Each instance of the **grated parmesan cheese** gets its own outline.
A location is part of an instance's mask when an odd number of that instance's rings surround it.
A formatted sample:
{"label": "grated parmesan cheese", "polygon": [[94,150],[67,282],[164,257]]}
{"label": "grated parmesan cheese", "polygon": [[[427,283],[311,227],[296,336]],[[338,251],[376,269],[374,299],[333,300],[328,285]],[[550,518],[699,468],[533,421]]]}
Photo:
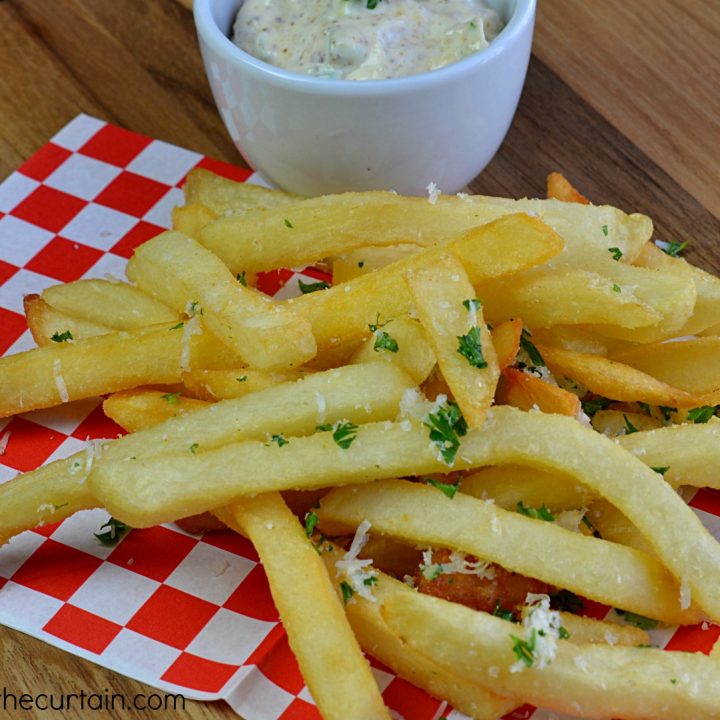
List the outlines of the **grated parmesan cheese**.
{"label": "grated parmesan cheese", "polygon": [[180,369],[185,372],[191,371],[191,340],[193,336],[202,334],[202,328],[200,318],[197,314],[192,316],[189,320],[184,323],[183,327],[181,351],[180,362]]}
{"label": "grated parmesan cheese", "polygon": [[431,204],[435,205],[441,193],[441,192],[436,183],[431,181],[427,186],[428,200]]}
{"label": "grated parmesan cheese", "polygon": [[61,372],[61,359],[55,359],[53,365],[53,373],[56,387],[58,391],[61,402],[65,403],[69,401],[69,396],[65,382]]}
{"label": "grated parmesan cheese", "polygon": [[[372,566],[372,559],[360,559],[358,556],[370,538],[368,532],[371,526],[369,521],[363,520],[358,527],[350,547],[343,557],[335,562],[336,572],[337,577],[344,576],[355,594],[372,602],[377,602],[372,590],[372,585],[365,582],[373,578],[377,578],[377,572],[368,566]],[[354,596],[347,601],[351,603],[355,601]]]}
{"label": "grated parmesan cheese", "polygon": [[435,579],[441,574],[457,574],[475,575],[481,578],[492,580],[495,576],[494,570],[490,567],[488,562],[478,561],[470,561],[465,554],[455,551],[451,551],[449,561],[441,563],[432,563],[432,549],[429,548],[423,552],[423,559],[420,569],[424,577],[429,580]]}
{"label": "grated parmesan cheese", "polygon": [[[524,631],[525,640],[532,643],[532,654],[533,662],[532,667],[541,670],[551,663],[556,656],[561,622],[559,611],[550,610],[550,599],[548,595],[528,593],[526,600],[527,605],[524,610],[522,623]],[[527,666],[523,661],[519,660],[509,667],[512,674],[525,670]]]}

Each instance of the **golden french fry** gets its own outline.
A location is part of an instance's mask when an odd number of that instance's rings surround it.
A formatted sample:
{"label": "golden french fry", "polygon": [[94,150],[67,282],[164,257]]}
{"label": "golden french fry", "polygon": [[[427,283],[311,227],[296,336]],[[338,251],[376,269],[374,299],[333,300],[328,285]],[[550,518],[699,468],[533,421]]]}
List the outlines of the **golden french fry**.
{"label": "golden french fry", "polygon": [[692,315],[677,332],[677,336],[687,336],[701,333],[717,324],[720,313],[720,279],[688,263],[682,258],[672,257],[661,250],[651,242],[644,245],[640,254],[634,261],[636,265],[662,271],[668,273],[677,274],[691,277],[695,285],[696,291],[696,300]]}
{"label": "golden french fry", "polygon": [[477,293],[482,301],[486,317],[491,323],[495,324],[520,316],[529,327],[541,327],[559,324],[583,324],[590,323],[635,328],[652,325],[660,321],[661,315],[629,290],[624,291],[611,279],[589,270],[563,267],[540,267],[516,275],[510,278],[486,283],[477,287]]}
{"label": "golden french fry", "polygon": [[507,570],[538,579],[595,600],[668,622],[685,624],[697,622],[700,615],[697,611],[680,609],[678,584],[655,557],[593,537],[572,532],[549,522],[532,519],[460,493],[450,500],[435,488],[402,480],[385,480],[375,484],[333,489],[323,497],[318,514],[322,531],[331,535],[345,532],[366,519],[376,531],[419,546],[451,549],[499,564]]}
{"label": "golden french fry", "polygon": [[195,168],[189,172],[183,188],[187,204],[202,204],[217,216],[223,215],[227,212],[240,212],[262,208],[272,208],[293,203],[302,198],[294,194],[278,190],[273,190],[251,183],[237,182],[211,172],[202,168]]}
{"label": "golden french fry", "polygon": [[376,328],[372,335],[364,341],[352,355],[348,361],[353,364],[382,361],[396,364],[402,369],[418,384],[426,380],[436,363],[435,353],[422,326],[416,321],[408,318],[387,319],[384,323],[379,315],[372,327]]}
{"label": "golden french fry", "polygon": [[434,205],[426,199],[406,197],[386,192],[367,192],[330,195],[302,200],[292,205],[219,218],[202,229],[200,241],[219,256],[234,272],[267,270],[285,266],[295,267],[310,264],[326,257],[339,255],[364,246],[383,246],[411,243],[427,246],[445,242],[453,236],[506,215],[521,213],[531,214],[556,230],[566,243],[563,260],[584,268],[596,258],[607,256],[609,247],[619,247],[628,261],[633,259],[652,235],[652,223],[646,216],[625,214],[610,206],[584,206],[552,200],[515,200],[477,196],[441,196]]}
{"label": "golden french fry", "polygon": [[616,442],[651,468],[667,468],[663,475],[666,482],[674,488],[684,485],[696,487],[710,487],[720,489],[720,422],[714,420],[704,424],[683,424],[635,433],[618,437]]}
{"label": "golden french fry", "polygon": [[595,643],[613,646],[629,646],[648,645],[650,641],[648,634],[645,630],[628,625],[621,625],[611,622],[598,620],[565,612],[560,612],[561,624],[568,631],[571,641],[575,644]]}
{"label": "golden french fry", "polygon": [[426,331],[442,374],[468,423],[474,427],[481,427],[494,396],[499,374],[497,355],[484,319],[480,302],[475,297],[474,290],[461,263],[453,255],[439,257],[430,265],[409,270],[407,283],[421,322]]}
{"label": "golden french fry", "polygon": [[172,211],[172,229],[192,237],[198,237],[202,228],[217,218],[217,215],[211,210],[201,203],[187,204],[189,205],[175,207]]}
{"label": "golden french fry", "polygon": [[591,202],[582,194],[559,172],[551,172],[546,179],[546,191],[547,197],[562,201],[579,203],[587,205]]}
{"label": "golden french fry", "polygon": [[333,347],[347,340],[364,335],[379,313],[385,319],[403,316],[411,307],[411,297],[402,279],[408,271],[426,264],[431,264],[441,256],[451,253],[461,261],[472,283],[477,284],[492,279],[506,276],[549,260],[562,250],[562,241],[558,235],[537,220],[526,215],[511,215],[489,224],[472,229],[447,242],[382,268],[375,272],[329,289],[304,295],[287,301],[288,306],[296,313],[310,322],[319,348]]}
{"label": "golden french fry", "polygon": [[[720,404],[720,364],[718,360],[720,353],[720,338],[704,337],[642,346],[613,354],[613,359],[628,365],[695,396],[694,405],[713,405]],[[674,402],[664,402],[659,404],[675,406]],[[677,405],[684,408],[689,405]]]}
{"label": "golden french fry", "polygon": [[229,348],[250,365],[262,368],[300,365],[314,356],[317,350],[309,323],[279,304],[238,282],[220,260],[193,239],[176,232],[166,232],[140,246],[128,264],[126,272],[131,280],[178,311],[184,311],[191,315],[200,313],[206,326]]}
{"label": "golden french fry", "polygon": [[70,316],[116,330],[128,330],[140,328],[150,325],[178,321],[179,314],[136,287],[118,280],[88,279],[72,282],[67,284],[50,286],[43,291],[42,298],[55,309]]}
{"label": "golden french fry", "polygon": [[[382,572],[377,572],[378,579],[372,590],[375,602],[356,596],[344,607],[347,617],[363,649],[391,668],[396,673],[437,698],[447,700],[458,710],[478,720],[493,720],[513,709],[518,703],[497,696],[472,682],[460,678],[450,670],[438,665],[430,659],[410,649],[388,626],[381,614],[380,607],[391,596],[403,597],[406,592],[413,592],[407,586]],[[336,577],[335,563],[342,551],[335,545],[326,542],[321,556],[338,590],[342,576]]]}
{"label": "golden french fry", "polygon": [[157,325],[130,331],[116,331],[75,341],[61,342],[0,358],[0,417],[61,404],[70,401],[149,384],[167,384],[180,381],[183,371],[195,366],[218,367],[237,365],[238,359],[209,333],[203,333],[198,323],[199,334],[194,333],[188,323],[173,325]]}
{"label": "golden french fry", "polygon": [[[267,438],[281,426],[290,434],[311,433],[318,423],[335,422],[346,417],[356,423],[394,417],[403,393],[412,386],[411,380],[395,366],[377,363],[343,368],[308,376],[301,381],[284,383],[239,399],[224,401],[200,410],[175,417],[158,426],[102,444],[102,455],[107,462],[126,463],[131,458],[163,453],[192,454],[192,445],[206,449],[223,445],[240,437]],[[58,492],[52,513],[53,521],[69,516],[82,507],[80,501],[75,502],[73,493],[78,492],[82,501],[95,507],[94,495],[83,486],[96,454],[77,453],[67,460],[59,461],[0,485],[0,539],[5,540],[20,531],[34,526],[47,518],[36,515],[40,490],[51,486]],[[358,404],[357,386],[365,388],[364,403]],[[43,479],[36,494],[33,478],[39,475]],[[11,495],[16,498],[12,503],[4,500]],[[56,498],[54,493],[45,497]]]}
{"label": "golden french fry", "polygon": [[[643,720],[649,717],[661,717],[665,720],[684,720],[688,717],[714,718],[720,705],[720,667],[715,660],[702,655],[648,648],[609,647],[597,644],[575,644],[568,640],[558,641],[555,656],[544,667],[525,667],[513,651],[518,627],[501,619],[447,601],[417,593],[412,593],[400,598],[389,598],[382,606],[383,615],[390,626],[410,647],[468,679],[507,695],[556,711],[589,718],[614,717]],[[521,662],[523,670],[513,671],[516,662]]]}
{"label": "golden french fry", "polygon": [[669,385],[661,380],[621,362],[586,353],[580,353],[539,344],[538,348],[550,369],[556,374],[565,376],[583,384],[591,391],[602,396],[621,401],[639,401],[654,405],[677,407],[693,407],[699,405],[698,398],[683,390]]}
{"label": "golden french fry", "polygon": [[182,380],[187,389],[199,399],[212,402],[222,399],[238,398],[283,382],[301,379],[310,371],[302,370],[287,370],[282,372],[262,370],[245,367],[225,370],[208,370],[202,369],[192,370],[183,374]]}
{"label": "golden french fry", "polygon": [[486,468],[462,478],[460,491],[480,499],[492,499],[497,506],[506,509],[515,510],[519,502],[523,502],[525,506],[537,508],[545,505],[554,513],[586,507],[590,501],[597,496],[574,478],[526,466],[508,465],[499,465]]}
{"label": "golden french fry", "polygon": [[111,328],[73,317],[54,308],[44,301],[40,295],[31,294],[25,296],[23,300],[24,310],[29,328],[37,345],[41,346],[52,344],[53,335],[56,339],[64,338],[68,332],[73,340],[104,334]]}
{"label": "golden french fry", "polygon": [[[145,526],[227,504],[236,497],[275,490],[313,488],[364,482],[382,478],[447,471],[446,457],[435,442],[429,442],[426,427],[403,422],[367,424],[359,428],[355,439],[347,449],[338,446],[328,432],[294,439],[282,446],[246,441],[186,457],[139,458],[127,463],[98,463],[93,471],[91,488],[114,515],[134,526]],[[459,444],[454,468],[458,470],[487,465],[509,463],[538,466],[577,477],[592,490],[618,507],[650,541],[657,555],[680,582],[683,606],[695,603],[713,619],[720,618],[720,600],[712,589],[720,579],[720,545],[706,530],[694,513],[659,475],[609,439],[564,416],[522,412],[507,406],[492,407],[482,430],[470,429]],[[665,602],[675,607],[680,597],[665,597]],[[261,478],[253,470],[257,467],[267,468]],[[198,489],[195,477],[204,477],[203,486]]]}
{"label": "golden french fry", "polygon": [[136,432],[159,424],[172,417],[205,407],[207,403],[201,400],[185,397],[179,393],[167,392],[145,389],[123,391],[111,395],[103,401],[103,410],[105,414],[128,432]]}
{"label": "golden french fry", "polygon": [[422,246],[411,243],[406,243],[400,245],[363,247],[336,257],[332,258],[332,268],[333,282],[336,284],[349,281],[361,275],[367,274],[387,265],[410,256],[422,250]]}
{"label": "golden french fry", "polygon": [[258,553],[269,582],[271,593],[304,679],[322,716],[328,720],[389,720],[390,716],[386,710],[373,675],[348,622],[325,565],[297,520],[276,492],[235,503],[217,513],[221,520],[249,537]]}
{"label": "golden french fry", "polygon": [[605,500],[597,499],[589,506],[587,516],[589,521],[604,539],[634,548],[648,554],[653,554],[653,549],[647,540],[629,520],[616,508]]}
{"label": "golden french fry", "polygon": [[523,324],[521,319],[514,319],[502,323],[491,330],[491,336],[498,360],[498,365],[501,370],[513,364],[514,363],[518,353]]}
{"label": "golden french fry", "polygon": [[508,367],[503,370],[498,387],[496,401],[500,404],[507,404],[527,411],[535,409],[547,413],[554,413],[577,417],[581,410],[579,398],[574,394],[518,369]]}

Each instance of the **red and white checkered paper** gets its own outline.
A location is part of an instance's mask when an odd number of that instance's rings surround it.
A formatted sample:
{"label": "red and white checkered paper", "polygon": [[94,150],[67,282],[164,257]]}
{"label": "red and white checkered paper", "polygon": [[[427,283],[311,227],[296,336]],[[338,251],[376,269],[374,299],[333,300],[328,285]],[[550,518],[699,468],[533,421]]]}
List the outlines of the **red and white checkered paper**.
{"label": "red and white checkered paper", "polygon": [[[301,677],[270,596],[265,574],[249,541],[230,532],[193,536],[172,525],[132,531],[115,547],[102,546],[93,536],[108,517],[103,509],[82,512],[60,523],[23,533],[0,550],[0,622],[159,689],[199,699],[224,699],[247,720],[312,720],[320,717]],[[136,246],[169,226],[171,208],[182,203],[181,185],[191,168],[204,167],[237,180],[247,180],[250,172],[80,114],[0,186],[0,355],[20,352],[34,346],[22,313],[22,297],[56,283],[111,274],[122,278],[125,264]],[[123,432],[101,412],[100,399],[90,399],[52,410],[36,411],[0,421],[0,440],[9,433],[8,445],[0,459],[0,482],[82,449],[87,439],[112,438]],[[372,662],[387,705],[407,720],[436,720],[441,714],[455,720],[465,717]],[[720,635],[720,626],[706,625],[689,628],[655,631],[653,641],[668,648],[708,652]],[[720,491],[701,490],[690,503],[714,536],[720,537]],[[265,275],[263,290],[279,297],[288,292],[292,271],[282,271]],[[525,706],[507,718],[557,718]],[[608,609],[590,607],[588,612],[603,617]]]}

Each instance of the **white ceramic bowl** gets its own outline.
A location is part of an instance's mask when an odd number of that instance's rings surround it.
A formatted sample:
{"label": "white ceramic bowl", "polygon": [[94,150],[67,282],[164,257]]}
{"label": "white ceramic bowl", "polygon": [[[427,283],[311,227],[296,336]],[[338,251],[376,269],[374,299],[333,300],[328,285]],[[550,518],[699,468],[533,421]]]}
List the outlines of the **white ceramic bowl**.
{"label": "white ceramic bowl", "polygon": [[532,41],[536,0],[495,0],[490,2],[508,23],[488,48],[438,70],[402,78],[364,81],[321,79],[273,67],[235,46],[228,37],[241,0],[194,0],[194,13],[202,55],[214,98],[230,136],[248,163],[268,180],[285,189],[307,195],[353,190],[392,189],[404,194],[425,194],[428,183],[433,182],[444,192],[457,192],[480,173],[496,153],[512,121],[525,79]]}

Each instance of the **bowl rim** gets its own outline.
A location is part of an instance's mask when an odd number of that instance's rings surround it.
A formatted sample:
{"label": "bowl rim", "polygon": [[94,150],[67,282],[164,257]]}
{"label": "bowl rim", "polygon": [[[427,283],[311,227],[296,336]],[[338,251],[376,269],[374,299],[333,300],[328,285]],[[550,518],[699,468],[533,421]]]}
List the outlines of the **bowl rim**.
{"label": "bowl rim", "polygon": [[402,93],[423,90],[455,80],[461,80],[467,75],[476,71],[477,67],[490,63],[518,41],[528,27],[532,27],[537,0],[515,0],[515,7],[508,21],[496,38],[485,48],[459,60],[437,69],[403,77],[383,79],[359,80],[322,78],[279,68],[257,58],[233,43],[218,26],[211,10],[211,5],[222,0],[194,0],[193,11],[197,32],[201,40],[211,46],[214,51],[222,55],[226,61],[242,67],[256,79],[263,79],[269,83],[298,91],[326,95],[355,96],[371,96]]}

